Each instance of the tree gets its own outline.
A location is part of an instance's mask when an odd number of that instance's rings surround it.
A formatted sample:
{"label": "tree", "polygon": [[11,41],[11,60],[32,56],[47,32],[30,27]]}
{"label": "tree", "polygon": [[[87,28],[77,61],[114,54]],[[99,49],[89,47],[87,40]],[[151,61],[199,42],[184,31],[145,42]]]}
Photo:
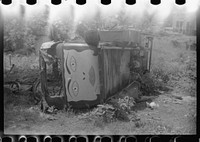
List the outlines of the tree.
{"label": "tree", "polygon": [[38,37],[45,34],[47,25],[48,15],[48,10],[44,11],[40,11],[31,15],[27,18],[26,20],[24,16],[26,12],[25,6],[21,5],[20,10],[20,15],[19,17],[15,16],[8,16],[4,18],[4,46],[5,51],[11,51],[13,52],[19,50],[25,52],[30,52],[35,51],[35,45]]}

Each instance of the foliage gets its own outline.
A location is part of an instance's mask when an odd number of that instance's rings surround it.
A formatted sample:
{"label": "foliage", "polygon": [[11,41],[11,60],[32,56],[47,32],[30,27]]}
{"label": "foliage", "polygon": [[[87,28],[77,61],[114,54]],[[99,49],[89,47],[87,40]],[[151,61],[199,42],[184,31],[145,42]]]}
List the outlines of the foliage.
{"label": "foliage", "polygon": [[[64,18],[58,15],[54,21],[48,21],[49,14],[48,7],[43,11],[38,11],[26,17],[23,16],[26,14],[22,14],[21,17],[11,16],[5,17],[4,24],[4,43],[5,51],[15,51],[22,48],[19,52],[25,55],[28,55],[33,52],[38,39],[40,39],[42,35],[46,35],[49,30],[49,36],[51,40],[58,41],[68,41],[71,39],[72,35],[71,35],[75,28],[76,32],[75,32],[79,37],[83,37],[85,32],[89,30],[104,30],[123,29],[134,24],[139,22],[132,23],[132,19],[127,17],[124,8],[114,16],[108,17],[101,15],[101,11],[97,11],[96,15],[92,19],[84,18],[87,20],[83,20],[77,25],[73,22],[72,18]],[[152,16],[147,14],[143,18],[145,22],[140,23],[148,23],[146,25],[152,22]],[[143,27],[140,29],[144,29],[144,25]],[[76,25],[74,28],[74,24]],[[31,50],[28,49],[31,48]]]}
{"label": "foliage", "polygon": [[[29,38],[26,35],[29,33],[25,31],[27,30],[20,24],[22,24],[24,23],[20,21],[20,19],[15,18],[11,18],[9,19],[5,19],[5,25],[4,23],[5,28],[4,29],[4,40],[5,50],[8,50],[13,51],[17,49],[23,48],[23,41],[25,41],[25,38]],[[28,41],[30,41],[29,39]]]}
{"label": "foliage", "polygon": [[85,27],[87,26],[83,23],[79,23],[77,26],[76,30],[76,34],[83,39],[84,39],[85,32],[88,31],[88,27]]}
{"label": "foliage", "polygon": [[152,31],[152,26],[154,21],[155,15],[155,13],[151,14],[150,14],[147,12],[146,11],[143,15],[143,18],[142,16],[140,23],[139,21],[140,25],[138,25],[138,28],[143,31],[153,32]]}
{"label": "foliage", "polygon": [[[76,28],[76,34],[81,37],[83,38],[84,37],[84,33],[88,31],[89,30],[127,30],[129,26],[130,27],[134,25],[138,25],[134,27],[136,28],[141,29],[145,29],[143,28],[153,20],[151,20],[148,19],[149,15],[145,15],[144,21],[147,23],[141,27],[141,24],[139,24],[135,24],[139,22],[134,17],[134,23],[132,18],[131,20],[130,18],[126,12],[125,9],[121,9],[116,15],[108,16],[104,16],[98,11],[96,15],[91,19],[89,19],[83,20],[79,22]],[[147,18],[148,20],[146,20]],[[143,23],[142,21],[141,23]]]}
{"label": "foliage", "polygon": [[5,51],[11,51],[13,52],[17,50],[22,50],[18,52],[23,54],[25,51],[25,56],[27,52],[29,55],[30,53],[28,52],[32,52],[36,51],[34,50],[37,38],[38,37],[44,33],[46,29],[45,30],[45,25],[47,25],[46,19],[44,19],[43,15],[37,14],[39,15],[34,15],[29,18],[29,20],[25,20],[22,16],[21,18],[17,17],[7,17],[5,18],[4,27],[4,46]]}
{"label": "foliage", "polygon": [[188,93],[193,96],[194,95],[196,94],[196,78],[197,80],[196,71],[196,57],[195,55],[188,52],[179,52],[176,57],[177,58],[174,58],[170,61],[164,59],[164,57],[160,57],[158,60],[160,61],[158,62],[157,62],[156,66],[153,66],[152,71],[153,78],[157,79],[155,80],[160,80],[168,85],[172,87],[175,87],[180,89],[187,93]]}
{"label": "foliage", "polygon": [[85,35],[85,33],[91,30],[94,31],[98,30],[98,27],[100,27],[99,22],[98,24],[97,20],[93,19],[95,20],[83,21],[79,22],[77,25],[75,33],[80,37],[83,39],[84,39]]}
{"label": "foliage", "polygon": [[49,36],[51,40],[58,41],[68,41],[70,39],[69,34],[70,30],[72,26],[69,21],[65,21],[60,19],[56,19],[58,20],[54,20],[52,24],[50,26],[50,32]]}
{"label": "foliage", "polygon": [[115,98],[115,100],[111,100],[107,103],[101,104],[97,106],[97,107],[90,112],[82,114],[83,115],[79,116],[80,119],[84,119],[92,121],[94,121],[95,125],[96,123],[101,124],[111,122],[116,120],[123,121],[130,121],[128,114],[130,114],[130,112],[133,108],[135,106],[135,102],[133,98],[128,96],[124,96],[123,98]]}
{"label": "foliage", "polygon": [[27,24],[28,29],[30,32],[30,34],[34,35],[38,37],[39,37],[46,34],[48,23],[47,19],[46,19],[44,14],[42,12],[41,15],[35,14],[31,16],[28,20],[26,24]]}
{"label": "foliage", "polygon": [[80,118],[78,119],[84,119],[88,121],[93,121],[94,123],[94,125],[99,126],[100,124],[102,125],[107,122],[110,122],[114,120],[114,117],[116,110],[112,105],[108,104],[100,104],[102,105],[98,105],[97,108],[96,108],[89,112],[85,113],[84,113],[78,117]]}
{"label": "foliage", "polygon": [[[48,27],[49,26],[48,21],[48,13],[41,11],[28,16],[29,17],[21,17],[13,16],[5,17],[4,24],[4,49],[6,53],[6,51],[10,51],[12,52],[17,51],[17,53],[25,55],[28,55],[35,51],[37,40],[38,40],[42,37],[41,36],[47,35]],[[50,39],[56,41],[65,41],[69,39],[69,32],[70,26],[71,26],[69,21],[64,22],[64,20],[56,19],[51,23],[50,28]]]}
{"label": "foliage", "polygon": [[125,96],[125,97],[121,99],[121,98],[118,99],[118,103],[120,108],[127,111],[128,112],[132,111],[131,110],[135,105],[135,101],[133,97]]}

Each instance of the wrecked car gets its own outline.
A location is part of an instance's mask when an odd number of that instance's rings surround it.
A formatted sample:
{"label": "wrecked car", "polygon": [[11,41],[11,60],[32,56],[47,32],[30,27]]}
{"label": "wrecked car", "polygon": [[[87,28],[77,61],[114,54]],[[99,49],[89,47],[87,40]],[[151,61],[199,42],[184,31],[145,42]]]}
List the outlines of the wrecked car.
{"label": "wrecked car", "polygon": [[[133,76],[132,72],[139,72],[147,70],[150,70],[152,46],[153,46],[153,38],[150,36],[133,30],[121,31],[98,31],[97,37],[90,35],[92,36],[87,36],[86,43],[81,43],[49,42],[43,43],[39,51],[40,79],[36,89],[40,84],[40,93],[43,99],[47,104],[49,106],[54,106],[59,109],[62,109],[66,106],[71,106],[74,108],[88,108],[99,104],[106,101],[105,100],[129,85],[134,81],[131,76]],[[91,44],[94,40],[98,44]]]}

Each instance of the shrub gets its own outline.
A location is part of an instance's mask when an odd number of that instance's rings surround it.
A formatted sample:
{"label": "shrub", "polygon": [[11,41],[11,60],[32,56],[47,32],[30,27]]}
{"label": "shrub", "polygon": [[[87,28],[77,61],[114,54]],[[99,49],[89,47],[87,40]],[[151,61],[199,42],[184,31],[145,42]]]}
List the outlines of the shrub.
{"label": "shrub", "polygon": [[7,19],[6,17],[4,24],[4,42],[5,48],[3,48],[7,51],[13,51],[17,49],[22,48],[22,46],[23,42],[22,42],[24,35],[25,29],[23,29],[21,24],[19,20],[20,19],[14,18],[13,19],[11,18]]}
{"label": "shrub", "polygon": [[[35,48],[37,40],[42,36],[48,34],[47,32],[48,24],[48,14],[43,11],[33,14],[25,19],[22,16],[21,18],[14,16],[10,16],[5,18],[4,25],[4,50],[5,52],[10,51],[15,52],[13,51],[19,50],[18,53],[22,53],[24,55],[28,55],[32,52],[35,52],[34,48]],[[50,39],[56,41],[67,41],[69,38],[69,34],[70,28],[71,26],[69,21],[65,22],[64,20],[57,19],[52,22],[50,29]]]}
{"label": "shrub", "polygon": [[[26,21],[25,19],[16,17],[7,17],[5,18],[4,27],[4,50],[7,51],[11,51],[13,52],[17,50],[23,49],[22,52],[32,52],[36,51],[34,49],[36,42],[36,37],[40,36],[40,35],[45,33],[43,32],[47,29],[44,28],[47,23],[46,24],[46,19],[43,18],[43,16],[33,15],[32,18],[28,18],[30,19]],[[32,50],[29,50],[30,49]]]}

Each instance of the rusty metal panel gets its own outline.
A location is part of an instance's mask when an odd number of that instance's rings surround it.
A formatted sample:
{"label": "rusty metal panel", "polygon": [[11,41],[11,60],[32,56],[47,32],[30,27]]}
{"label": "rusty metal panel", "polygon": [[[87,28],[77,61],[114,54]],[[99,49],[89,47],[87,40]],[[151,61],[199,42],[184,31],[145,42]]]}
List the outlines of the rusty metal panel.
{"label": "rusty metal panel", "polygon": [[124,88],[124,87],[128,85],[130,76],[129,61],[130,63],[130,51],[126,50],[116,49],[103,49],[104,64],[102,65],[104,72],[103,76],[100,77],[104,78],[104,91],[106,98],[107,98],[113,95]]}
{"label": "rusty metal panel", "polygon": [[119,42],[132,42],[141,43],[141,36],[140,32],[133,30],[122,30],[118,31],[99,31],[100,38],[100,42],[116,42],[114,41]]}

